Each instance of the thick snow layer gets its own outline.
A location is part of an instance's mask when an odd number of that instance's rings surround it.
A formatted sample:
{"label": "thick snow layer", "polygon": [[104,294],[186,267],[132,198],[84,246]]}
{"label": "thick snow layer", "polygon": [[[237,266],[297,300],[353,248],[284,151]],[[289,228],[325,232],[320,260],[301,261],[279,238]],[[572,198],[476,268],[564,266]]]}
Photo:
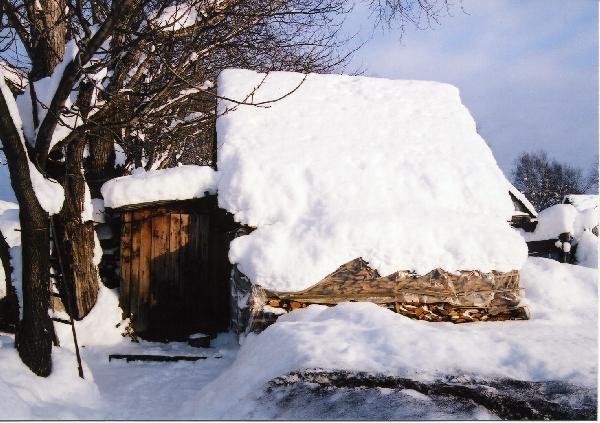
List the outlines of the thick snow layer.
{"label": "thick snow layer", "polygon": [[184,200],[204,197],[206,192],[215,194],[217,186],[217,174],[213,169],[207,166],[184,165],[174,168],[146,172],[142,169],[131,175],[113,179],[105,183],[101,189],[105,207],[115,208],[127,205],[166,200]]}
{"label": "thick snow layer", "polygon": [[[274,290],[299,290],[309,287],[341,265],[360,256],[383,275],[402,269],[425,273],[439,266],[449,271],[468,269],[508,271],[522,266],[527,254],[525,243],[508,225],[513,209],[507,188],[507,182],[488,147],[477,133],[473,119],[461,102],[457,88],[446,84],[422,81],[399,81],[362,77],[309,74],[303,82],[304,74],[277,72],[266,75],[244,70],[225,70],[218,78],[218,132],[219,205],[235,214],[237,221],[259,227],[253,233],[233,240],[229,258],[255,283]],[[263,104],[259,107],[238,104],[227,99]],[[280,101],[265,103],[283,96],[298,86],[296,91]]]}
{"label": "thick snow layer", "polygon": [[567,201],[575,207],[578,211],[582,211],[591,208],[597,208],[599,205],[599,195],[579,194],[571,194],[565,196],[563,202]]}
{"label": "thick snow layer", "polygon": [[86,380],[78,379],[75,364],[75,355],[71,351],[61,348],[53,348],[53,355],[52,360],[53,372],[49,377],[45,378],[38,377],[27,369],[21,361],[11,339],[6,336],[0,336],[0,406],[0,418],[11,420],[54,419],[74,420],[85,418],[82,410],[90,411],[99,407],[101,397],[92,375],[86,365],[87,376]]}
{"label": "thick snow layer", "polygon": [[[28,158],[28,167],[33,188],[36,196],[42,208],[50,214],[56,214],[61,210],[64,199],[64,191],[61,185],[54,181],[45,178]],[[18,132],[26,154],[28,156],[27,150],[25,146],[25,139],[23,135],[21,116],[11,91],[6,85],[2,72],[0,69],[0,89],[9,110],[13,122]]]}
{"label": "thick snow layer", "polygon": [[582,267],[563,264],[548,259],[530,258],[522,270],[522,282],[533,318],[528,321],[493,322],[458,325],[450,323],[430,323],[409,319],[371,303],[344,303],[332,308],[314,305],[293,312],[283,317],[259,335],[250,335],[245,341],[234,364],[187,403],[184,415],[195,415],[211,419],[242,419],[257,412],[260,405],[255,402],[262,392],[266,381],[297,369],[315,368],[375,372],[426,381],[444,375],[484,378],[505,377],[531,381],[563,380],[586,386],[595,386],[597,377],[597,271]]}
{"label": "thick snow layer", "polygon": [[594,235],[591,231],[587,230],[586,229],[578,239],[576,254],[576,260],[579,265],[588,267],[593,268],[598,268],[598,237]]}

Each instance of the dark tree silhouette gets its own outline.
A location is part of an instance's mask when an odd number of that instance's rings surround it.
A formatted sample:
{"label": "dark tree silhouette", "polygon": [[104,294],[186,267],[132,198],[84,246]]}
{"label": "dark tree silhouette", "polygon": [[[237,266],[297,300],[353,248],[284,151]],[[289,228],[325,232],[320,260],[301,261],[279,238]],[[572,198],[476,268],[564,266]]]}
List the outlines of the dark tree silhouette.
{"label": "dark tree silhouette", "polygon": [[588,190],[590,178],[584,178],[581,169],[549,158],[545,151],[538,151],[532,153],[524,152],[515,160],[513,171],[513,184],[518,189],[530,200],[537,210],[542,210],[556,204],[560,204],[566,194],[582,194]]}

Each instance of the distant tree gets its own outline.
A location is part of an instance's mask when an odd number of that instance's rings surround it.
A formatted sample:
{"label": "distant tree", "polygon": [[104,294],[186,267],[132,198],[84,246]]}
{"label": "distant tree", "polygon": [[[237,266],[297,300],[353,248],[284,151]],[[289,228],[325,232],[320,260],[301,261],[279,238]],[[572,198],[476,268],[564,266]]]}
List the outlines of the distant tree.
{"label": "distant tree", "polygon": [[539,211],[561,202],[566,194],[582,194],[588,190],[589,181],[593,176],[585,178],[581,169],[549,158],[545,151],[541,150],[533,153],[523,152],[515,161],[513,172],[513,183],[531,202]]}
{"label": "distant tree", "polygon": [[586,182],[586,188],[585,192],[589,194],[598,194],[599,190],[599,157],[596,153],[594,164],[593,162],[592,166],[589,171]]}

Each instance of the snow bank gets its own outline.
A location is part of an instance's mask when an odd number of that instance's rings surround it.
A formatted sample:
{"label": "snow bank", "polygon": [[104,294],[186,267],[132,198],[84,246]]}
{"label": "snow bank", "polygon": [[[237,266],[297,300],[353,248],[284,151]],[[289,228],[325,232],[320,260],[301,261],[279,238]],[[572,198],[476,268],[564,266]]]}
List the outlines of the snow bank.
{"label": "snow bank", "polygon": [[[384,275],[405,268],[425,273],[439,266],[449,271],[468,269],[507,271],[521,268],[527,254],[524,242],[508,225],[514,207],[507,191],[507,182],[488,147],[477,133],[473,119],[462,104],[456,88],[446,84],[422,81],[399,81],[362,77],[310,74],[303,82],[304,74],[275,72],[267,76],[246,70],[225,70],[218,78],[218,132],[219,205],[235,214],[235,219],[259,229],[232,242],[229,259],[256,283],[273,290],[299,290],[309,287],[341,265],[359,256]],[[237,104],[226,99],[259,103],[280,98],[297,87],[296,91],[282,100],[257,107]]]}
{"label": "snow bank", "polygon": [[522,282],[533,318],[529,321],[492,322],[456,325],[449,323],[431,323],[412,320],[371,303],[344,303],[332,308],[314,305],[290,313],[258,335],[250,335],[245,341],[234,364],[217,379],[202,389],[197,398],[192,398],[182,410],[184,415],[195,415],[211,419],[229,419],[244,418],[257,406],[255,402],[268,380],[295,370],[309,368],[374,372],[426,381],[445,375],[481,378],[506,377],[529,381],[562,380],[585,386],[595,386],[597,362],[597,273],[591,269],[559,263],[548,259],[530,258],[522,270]]}
{"label": "snow bank", "polygon": [[1,69],[0,71],[0,89],[6,102],[13,122],[18,132],[26,154],[28,158],[28,167],[33,188],[36,196],[42,208],[50,214],[56,214],[61,210],[64,199],[64,191],[61,185],[53,180],[47,179],[42,175],[29,159],[22,130],[23,125],[21,119],[21,115],[10,90],[6,85]]}
{"label": "snow bank", "polygon": [[184,165],[179,167],[146,172],[142,169],[129,176],[125,176],[110,180],[102,186],[101,191],[104,198],[104,206],[114,208],[132,204],[169,200],[184,200],[203,197],[207,191],[211,194],[216,193],[217,183],[217,174],[213,169],[207,166]]}
{"label": "snow bank", "polygon": [[[111,290],[102,285],[99,290],[97,302],[89,313],[83,320],[75,322],[78,340],[79,344],[87,347],[94,346],[105,346],[116,345],[123,342],[122,332],[127,323],[123,321],[121,317],[122,311],[119,306],[118,289]],[[73,348],[73,340],[70,326],[66,325],[54,325],[62,347]]]}
{"label": "snow bank", "polygon": [[2,404],[0,415],[2,419],[12,420],[53,419],[81,419],[79,410],[84,409],[92,410],[99,408],[101,397],[88,366],[84,369],[86,376],[85,380],[80,379],[77,374],[76,359],[73,353],[63,348],[53,348],[52,357],[53,372],[48,378],[37,377],[22,363],[15,348],[13,339],[6,335],[0,335],[0,404]]}
{"label": "snow bank", "polygon": [[585,230],[581,235],[578,240],[576,253],[575,254],[577,263],[582,266],[593,268],[598,268],[598,237],[589,231]]}

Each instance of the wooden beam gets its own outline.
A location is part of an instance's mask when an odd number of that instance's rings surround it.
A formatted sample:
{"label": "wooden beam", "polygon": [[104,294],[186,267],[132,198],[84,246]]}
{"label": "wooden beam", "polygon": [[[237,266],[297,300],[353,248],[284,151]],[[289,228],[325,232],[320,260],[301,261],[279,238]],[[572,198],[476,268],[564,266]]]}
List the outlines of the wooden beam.
{"label": "wooden beam", "polygon": [[[186,361],[196,361],[206,359],[209,357],[205,356],[190,356],[176,355],[176,356],[141,354],[109,354],[109,362],[115,359],[120,359],[128,361],[126,362],[135,361],[154,361],[163,362]],[[222,357],[216,356],[213,358],[220,358]]]}

